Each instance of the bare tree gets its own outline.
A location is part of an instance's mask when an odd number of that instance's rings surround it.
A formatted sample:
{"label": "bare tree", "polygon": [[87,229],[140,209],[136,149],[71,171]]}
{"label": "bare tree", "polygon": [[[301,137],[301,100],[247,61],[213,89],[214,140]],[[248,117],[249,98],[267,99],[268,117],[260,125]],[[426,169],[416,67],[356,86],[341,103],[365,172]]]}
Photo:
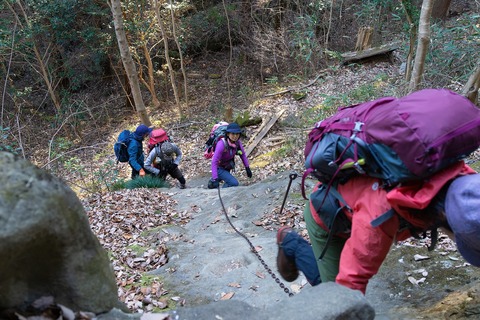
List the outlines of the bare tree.
{"label": "bare tree", "polygon": [[182,74],[183,74],[184,86],[184,93],[185,105],[188,106],[188,95],[187,78],[185,69],[183,56],[181,47],[179,42],[178,39],[176,31],[176,25],[173,7],[172,1],[170,0],[169,1],[171,18],[172,28],[172,34],[178,50],[179,54],[180,61]]}
{"label": "bare tree", "polygon": [[182,109],[175,80],[175,76],[170,57],[169,52],[168,40],[163,23],[163,20],[160,14],[160,5],[158,0],[155,0],[155,11],[157,16],[158,24],[160,28],[164,43],[164,47],[165,57],[169,71],[170,77],[171,82],[174,93],[176,104],[179,111],[178,113],[181,118],[183,115]]}
{"label": "bare tree", "polygon": [[135,65],[128,44],[123,22],[123,18],[120,0],[111,0],[111,9],[113,16],[116,36],[121,56],[125,71],[128,77],[136,109],[142,123],[150,127],[151,122],[147,113],[142,96],[139,82]]}
{"label": "bare tree", "polygon": [[409,26],[409,48],[406,65],[405,72],[405,78],[408,83],[411,79],[412,66],[412,62],[414,55],[414,48],[417,37],[417,32],[415,24],[412,17],[411,7],[412,5],[410,0],[401,0],[402,6],[405,12],[406,16]]}
{"label": "bare tree", "polygon": [[[33,44],[32,48],[36,59],[38,64],[37,67],[32,65],[33,69],[40,74],[47,87],[48,92],[53,103],[57,111],[60,111],[61,107],[60,100],[56,91],[55,90],[59,82],[54,80],[54,76],[49,70],[47,64],[51,54],[50,45],[48,45],[46,50],[42,56],[41,52],[36,44],[36,38],[32,39]],[[20,0],[16,0],[17,4],[20,11],[29,29],[32,27],[32,23],[25,9],[25,7]],[[9,3],[7,0],[3,3],[5,3],[13,14],[17,22],[23,30],[25,27],[22,23],[18,14]]]}
{"label": "bare tree", "polygon": [[425,63],[425,59],[428,49],[430,38],[430,21],[433,4],[434,0],[423,0],[420,16],[419,25],[417,49],[416,51],[414,64],[413,67],[412,78],[410,82],[409,89],[410,92],[414,91],[419,89],[421,81],[423,74]]}
{"label": "bare tree", "polygon": [[232,121],[233,117],[233,110],[231,102],[230,78],[229,70],[231,69],[233,57],[233,47],[231,34],[230,21],[228,15],[228,11],[226,5],[225,0],[222,0],[223,10],[224,8],[225,15],[227,22],[228,33],[229,41],[229,64],[226,70],[225,71],[227,87],[228,97],[227,107],[225,113],[225,118],[228,122]]}
{"label": "bare tree", "polygon": [[152,103],[154,107],[160,107],[160,102],[156,93],[155,83],[154,70],[153,64],[149,49],[147,47],[147,43],[144,31],[140,36],[142,42],[141,47],[144,56],[147,63],[147,79],[144,78],[143,74],[142,65],[139,57],[137,60],[139,67],[139,78],[142,83],[146,86],[150,93],[152,98]]}

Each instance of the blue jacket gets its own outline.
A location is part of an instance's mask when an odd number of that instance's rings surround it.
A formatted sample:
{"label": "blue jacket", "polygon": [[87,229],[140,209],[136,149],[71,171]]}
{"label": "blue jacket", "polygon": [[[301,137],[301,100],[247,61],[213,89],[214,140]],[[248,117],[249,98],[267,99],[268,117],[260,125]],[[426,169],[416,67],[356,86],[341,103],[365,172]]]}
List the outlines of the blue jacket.
{"label": "blue jacket", "polygon": [[143,137],[140,137],[133,133],[132,132],[130,142],[128,148],[129,159],[129,163],[136,171],[140,171],[140,169],[143,169],[144,163],[143,143]]}

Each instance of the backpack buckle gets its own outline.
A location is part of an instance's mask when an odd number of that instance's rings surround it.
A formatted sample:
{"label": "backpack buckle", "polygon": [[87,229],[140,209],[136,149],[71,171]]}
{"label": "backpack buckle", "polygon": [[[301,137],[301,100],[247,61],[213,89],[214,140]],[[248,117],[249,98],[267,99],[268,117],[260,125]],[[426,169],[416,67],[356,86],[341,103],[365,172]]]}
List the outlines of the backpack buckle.
{"label": "backpack buckle", "polygon": [[355,139],[357,133],[362,131],[362,126],[365,124],[362,122],[357,121],[357,123],[356,121],[353,129],[353,133],[351,137],[350,138],[351,140]]}
{"label": "backpack buckle", "polygon": [[356,162],[352,164],[354,165],[353,166],[357,171],[358,172],[361,174],[366,174],[365,170],[361,167],[361,163],[360,165],[359,161],[364,159],[360,159],[360,160]]}

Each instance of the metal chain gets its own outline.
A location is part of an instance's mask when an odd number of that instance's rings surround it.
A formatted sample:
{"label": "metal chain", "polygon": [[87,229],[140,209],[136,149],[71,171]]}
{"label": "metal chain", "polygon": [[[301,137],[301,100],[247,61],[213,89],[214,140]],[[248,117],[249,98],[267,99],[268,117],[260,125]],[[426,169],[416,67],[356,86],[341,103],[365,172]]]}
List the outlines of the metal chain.
{"label": "metal chain", "polygon": [[[248,238],[248,237],[238,230],[233,224],[227,214],[220,192],[220,187],[217,187],[218,191],[218,195],[222,208],[224,214],[228,222],[233,229],[238,234],[246,240],[250,247],[252,252],[256,255],[260,262],[266,270],[285,293],[287,293],[290,297],[294,295],[285,285],[266,263],[260,255],[254,246]],[[280,212],[281,215],[285,202],[293,180],[298,176],[295,172],[289,175],[290,180],[285,195]]]}

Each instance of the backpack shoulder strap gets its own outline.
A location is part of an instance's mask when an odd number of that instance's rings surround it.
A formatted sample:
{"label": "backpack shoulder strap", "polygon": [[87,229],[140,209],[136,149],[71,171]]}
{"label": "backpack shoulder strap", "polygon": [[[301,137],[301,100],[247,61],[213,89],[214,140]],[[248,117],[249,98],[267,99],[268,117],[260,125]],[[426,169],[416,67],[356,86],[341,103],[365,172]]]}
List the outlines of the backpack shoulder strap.
{"label": "backpack shoulder strap", "polygon": [[229,150],[233,148],[234,147],[231,147],[227,140],[227,137],[226,136],[222,136],[220,140],[222,140],[224,145],[224,151],[222,152],[227,152]]}
{"label": "backpack shoulder strap", "polygon": [[395,213],[396,213],[394,209],[390,209],[373,220],[370,223],[372,227],[377,227],[384,223],[393,217]]}
{"label": "backpack shoulder strap", "polygon": [[318,259],[320,261],[322,260],[328,248],[333,235],[336,233],[336,226],[335,221],[338,216],[344,209],[348,210],[352,210],[348,205],[341,194],[338,191],[336,187],[337,183],[332,183],[327,186],[328,190],[325,195],[325,199],[327,197],[328,193],[331,193],[337,200],[338,202],[343,204],[343,206],[339,206],[334,215],[334,217],[331,223],[331,226],[329,226],[330,230],[324,247]]}

